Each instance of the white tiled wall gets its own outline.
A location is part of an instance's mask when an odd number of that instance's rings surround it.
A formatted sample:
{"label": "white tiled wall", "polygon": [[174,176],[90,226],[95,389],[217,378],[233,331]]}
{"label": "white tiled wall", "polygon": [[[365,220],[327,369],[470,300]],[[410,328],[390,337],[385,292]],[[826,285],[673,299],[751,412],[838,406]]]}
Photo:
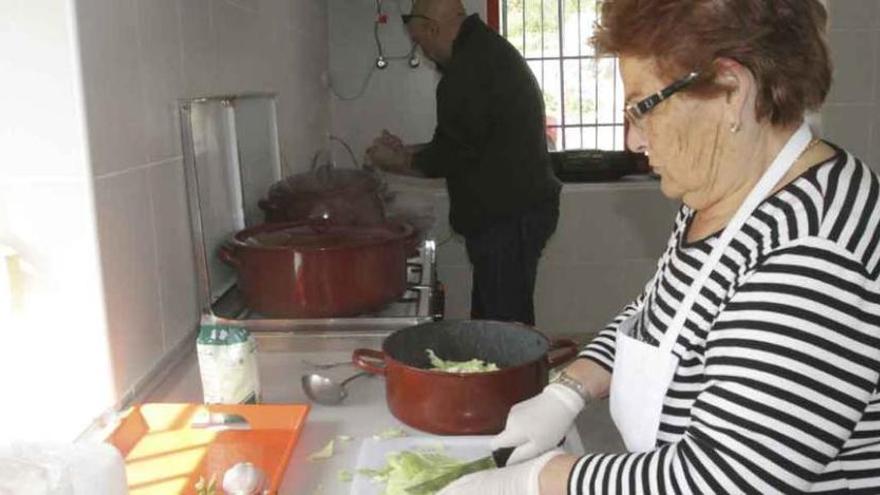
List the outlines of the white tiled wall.
{"label": "white tiled wall", "polygon": [[880,17],[880,3],[876,0],[829,0],[831,23],[829,37],[835,69],[833,87],[822,113],[823,127],[826,137],[847,149],[869,163],[875,170],[880,171],[880,99]]}
{"label": "white tiled wall", "polygon": [[197,324],[195,277],[183,174],[177,105],[178,98],[242,92],[277,92],[279,136],[284,157],[294,170],[303,170],[315,149],[321,145],[329,127],[329,98],[322,81],[328,58],[327,8],[325,0],[76,0],[76,11],[80,36],[84,90],[110,340],[117,394],[126,392],[187,335]]}

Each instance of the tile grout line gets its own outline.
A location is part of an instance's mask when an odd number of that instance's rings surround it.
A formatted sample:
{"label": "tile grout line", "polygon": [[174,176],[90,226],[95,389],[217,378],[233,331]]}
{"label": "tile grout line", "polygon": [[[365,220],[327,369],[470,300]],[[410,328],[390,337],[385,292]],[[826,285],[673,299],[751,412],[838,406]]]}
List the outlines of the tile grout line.
{"label": "tile grout line", "polygon": [[96,417],[77,438],[86,440],[93,439],[103,440],[110,431],[107,427],[112,427],[118,419],[120,413],[132,405],[146,401],[149,395],[155,390],[185,361],[187,356],[194,348],[198,328],[193,328],[167,352],[163,353],[153,364],[147,372],[143,375],[119,397],[115,404]]}
{"label": "tile grout line", "polygon": [[134,5],[134,17],[135,37],[137,54],[136,58],[138,79],[139,79],[141,113],[140,117],[141,131],[142,135],[140,137],[143,147],[142,151],[145,162],[150,163],[150,154],[147,149],[149,146],[145,138],[147,133],[148,121],[148,102],[146,84],[146,74],[147,70],[145,58],[144,43],[143,37],[145,29],[141,26],[143,7],[142,0],[131,0]]}
{"label": "tile grout line", "polygon": [[183,155],[178,155],[161,160],[143,164],[117,171],[109,172],[93,176],[95,180],[111,178],[125,174],[130,173],[149,168],[165,165],[183,159]]}
{"label": "tile grout line", "polygon": [[154,199],[152,178],[149,170],[145,170],[150,216],[151,229],[154,252],[153,266],[156,284],[155,290],[158,296],[159,316],[159,327],[163,354],[167,352],[167,341],[165,323],[165,311],[163,298],[164,292],[162,286],[162,280],[159,257],[160,258],[159,252],[158,233],[156,225],[156,203]]}
{"label": "tile grout line", "polygon": [[251,13],[258,14],[259,14],[259,9],[250,8],[243,4],[238,3],[236,0],[226,0],[226,3]]}

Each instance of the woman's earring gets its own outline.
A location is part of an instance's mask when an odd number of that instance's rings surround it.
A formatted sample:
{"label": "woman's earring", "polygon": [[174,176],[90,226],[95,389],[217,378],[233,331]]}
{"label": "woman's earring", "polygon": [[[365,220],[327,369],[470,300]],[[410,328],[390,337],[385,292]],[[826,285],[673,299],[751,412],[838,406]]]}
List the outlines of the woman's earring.
{"label": "woman's earring", "polygon": [[738,122],[735,122],[731,123],[730,128],[731,133],[735,133],[734,134],[739,132],[741,128],[741,124]]}

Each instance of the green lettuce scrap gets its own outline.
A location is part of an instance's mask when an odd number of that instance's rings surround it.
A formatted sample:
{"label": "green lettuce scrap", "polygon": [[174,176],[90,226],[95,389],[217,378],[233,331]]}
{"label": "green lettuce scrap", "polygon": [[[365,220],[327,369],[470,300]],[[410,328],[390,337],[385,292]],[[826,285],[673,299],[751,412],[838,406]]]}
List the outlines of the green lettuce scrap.
{"label": "green lettuce scrap", "polygon": [[407,433],[403,429],[394,427],[389,427],[376,434],[373,435],[373,438],[377,440],[387,440],[395,438],[407,437]]}
{"label": "green lettuce scrap", "polygon": [[487,363],[479,359],[472,359],[468,361],[454,361],[444,360],[438,357],[432,349],[426,349],[433,370],[454,373],[476,373],[496,371],[500,368],[494,363]]}
{"label": "green lettuce scrap", "polygon": [[211,476],[210,480],[206,482],[204,478],[200,477],[198,481],[196,482],[194,487],[197,495],[216,495],[216,474]]}
{"label": "green lettuce scrap", "polygon": [[466,463],[458,459],[433,451],[404,451],[388,455],[386,467],[378,469],[358,469],[356,473],[368,477],[374,483],[382,483],[386,485],[382,495],[409,495],[407,489],[419,484],[436,478],[452,471]]}
{"label": "green lettuce scrap", "polygon": [[307,456],[307,460],[311,462],[319,461],[324,460],[331,458],[334,454],[334,448],[335,440],[330,440],[326,445],[317,451],[312,453]]}

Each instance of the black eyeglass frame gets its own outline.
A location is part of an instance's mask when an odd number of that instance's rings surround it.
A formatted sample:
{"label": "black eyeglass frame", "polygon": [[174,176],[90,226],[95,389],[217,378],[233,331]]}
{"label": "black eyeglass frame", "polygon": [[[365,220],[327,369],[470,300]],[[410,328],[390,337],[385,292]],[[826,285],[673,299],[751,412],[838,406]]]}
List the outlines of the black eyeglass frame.
{"label": "black eyeglass frame", "polygon": [[699,76],[699,72],[691,72],[686,76],[676,81],[662,89],[656,93],[641,100],[633,104],[625,106],[625,113],[631,120],[636,121],[652,110],[659,104],[673,95],[691,85]]}
{"label": "black eyeglass frame", "polygon": [[420,18],[431,21],[435,20],[431,18],[424,15],[418,14],[402,14],[401,17],[403,24],[406,25],[414,18]]}

